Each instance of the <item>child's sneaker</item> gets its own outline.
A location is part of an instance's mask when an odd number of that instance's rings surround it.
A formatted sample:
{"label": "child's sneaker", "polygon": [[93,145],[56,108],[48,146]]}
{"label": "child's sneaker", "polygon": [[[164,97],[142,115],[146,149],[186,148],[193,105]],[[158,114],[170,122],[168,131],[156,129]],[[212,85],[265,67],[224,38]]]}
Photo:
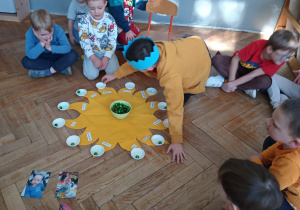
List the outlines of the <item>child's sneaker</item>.
{"label": "child's sneaker", "polygon": [[216,76],[213,76],[209,77],[207,81],[205,86],[208,87],[222,87],[223,84],[225,80],[225,78],[220,75]]}
{"label": "child's sneaker", "polygon": [[70,67],[67,67],[66,69],[60,72],[60,73],[68,75],[72,75],[72,72]]}
{"label": "child's sneaker", "polygon": [[28,71],[28,74],[29,78],[41,78],[47,76],[46,74],[46,70],[34,70],[32,69]]}
{"label": "child's sneaker", "polygon": [[253,98],[256,98],[256,91],[257,93],[256,89],[251,89],[243,91],[248,95]]}

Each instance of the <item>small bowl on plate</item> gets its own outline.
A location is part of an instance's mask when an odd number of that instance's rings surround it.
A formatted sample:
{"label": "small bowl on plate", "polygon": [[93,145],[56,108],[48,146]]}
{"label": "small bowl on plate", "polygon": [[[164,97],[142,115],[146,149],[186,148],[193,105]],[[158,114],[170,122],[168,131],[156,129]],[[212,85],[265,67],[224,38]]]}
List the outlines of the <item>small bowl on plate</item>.
{"label": "small bowl on plate", "polygon": [[80,137],[76,135],[73,135],[69,136],[66,140],[67,145],[71,147],[73,147],[77,146],[80,142]]}
{"label": "small bowl on plate", "polygon": [[63,111],[68,109],[70,105],[68,102],[60,102],[57,106],[59,110],[62,110]]}
{"label": "small bowl on plate", "polygon": [[165,127],[169,128],[169,123],[168,119],[165,119],[163,122],[163,123],[165,126]]}
{"label": "small bowl on plate", "polygon": [[135,84],[132,82],[127,82],[125,85],[125,86],[127,89],[131,89],[135,88]]}
{"label": "small bowl on plate", "polygon": [[158,108],[161,110],[167,110],[167,103],[165,102],[161,102],[159,103],[158,104]]}
{"label": "small bowl on plate", "polygon": [[158,92],[157,91],[155,88],[149,87],[151,88],[147,88],[146,91],[149,95],[154,95]]}
{"label": "small bowl on plate", "polygon": [[106,84],[102,82],[98,82],[97,84],[96,82],[96,87],[99,89],[104,89],[106,86]]}
{"label": "small bowl on plate", "polygon": [[76,92],[76,93],[78,96],[82,96],[86,95],[87,91],[86,89],[78,89]]}
{"label": "small bowl on plate", "polygon": [[165,141],[164,137],[160,135],[156,134],[152,136],[151,139],[152,143],[159,146],[159,145],[163,145]]}
{"label": "small bowl on plate", "polygon": [[101,145],[93,145],[95,146],[91,147],[90,152],[93,156],[98,157],[102,156],[104,154],[105,150],[103,146]]}
{"label": "small bowl on plate", "polygon": [[52,123],[52,125],[56,128],[60,128],[64,126],[65,124],[65,120],[62,118],[59,118],[55,119]]}
{"label": "small bowl on plate", "polygon": [[135,148],[131,150],[131,154],[132,158],[136,159],[134,160],[139,160],[143,158],[144,158],[145,154],[145,151],[143,149],[139,148]]}

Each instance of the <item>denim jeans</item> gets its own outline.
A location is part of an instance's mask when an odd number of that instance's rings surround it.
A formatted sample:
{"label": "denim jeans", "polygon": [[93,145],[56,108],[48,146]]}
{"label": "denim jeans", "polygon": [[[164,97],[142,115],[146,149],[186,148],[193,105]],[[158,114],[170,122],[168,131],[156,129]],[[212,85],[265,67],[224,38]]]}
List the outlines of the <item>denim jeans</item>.
{"label": "denim jeans", "polygon": [[75,63],[78,59],[78,55],[76,51],[72,50],[68,53],[64,54],[61,54],[43,53],[36,59],[30,59],[30,58],[26,56],[22,59],[22,63],[23,67],[27,69],[42,70],[50,69],[52,66],[55,71],[60,72],[64,70],[68,67]]}

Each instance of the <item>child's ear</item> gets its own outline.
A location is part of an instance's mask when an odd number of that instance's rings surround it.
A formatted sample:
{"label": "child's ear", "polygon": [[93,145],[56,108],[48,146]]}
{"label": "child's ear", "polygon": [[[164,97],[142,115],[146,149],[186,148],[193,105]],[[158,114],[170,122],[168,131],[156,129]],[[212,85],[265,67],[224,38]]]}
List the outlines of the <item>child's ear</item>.
{"label": "child's ear", "polygon": [[269,54],[273,52],[273,49],[271,45],[270,45],[266,47],[266,52]]}

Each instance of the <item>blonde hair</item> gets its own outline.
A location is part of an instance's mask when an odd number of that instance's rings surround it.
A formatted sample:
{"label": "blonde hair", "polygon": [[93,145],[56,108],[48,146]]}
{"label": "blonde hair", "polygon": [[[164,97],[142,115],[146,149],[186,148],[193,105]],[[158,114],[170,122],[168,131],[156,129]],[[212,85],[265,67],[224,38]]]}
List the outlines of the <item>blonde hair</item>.
{"label": "blonde hair", "polygon": [[49,32],[51,32],[53,27],[53,22],[50,13],[48,11],[41,9],[37,10],[35,10],[35,11],[31,13],[30,20],[31,23],[34,29],[34,30],[38,31],[36,30],[44,29],[48,31]]}
{"label": "blonde hair", "polygon": [[[89,1],[101,1],[99,0],[86,0],[87,5]],[[107,0],[101,0],[105,3]]]}

